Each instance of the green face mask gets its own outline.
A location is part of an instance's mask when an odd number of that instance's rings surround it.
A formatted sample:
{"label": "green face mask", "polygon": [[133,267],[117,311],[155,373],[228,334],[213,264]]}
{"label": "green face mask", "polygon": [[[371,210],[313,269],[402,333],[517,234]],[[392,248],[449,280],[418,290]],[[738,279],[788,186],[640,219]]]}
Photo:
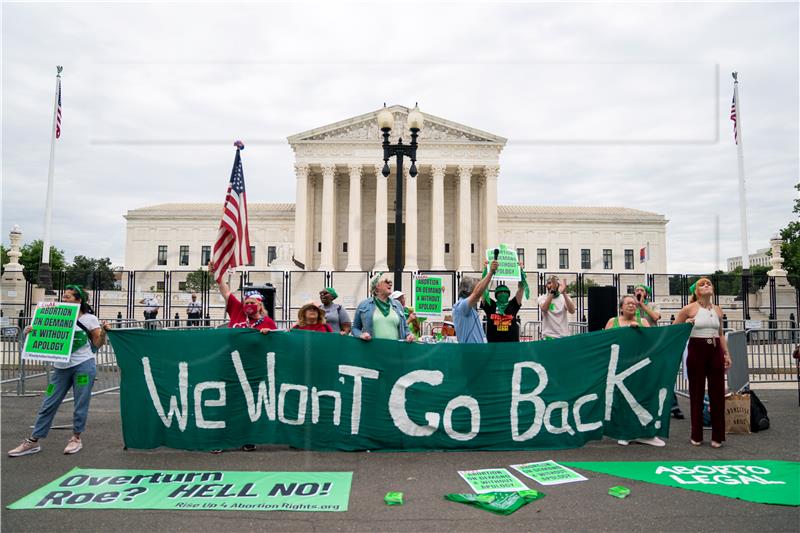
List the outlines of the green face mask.
{"label": "green face mask", "polygon": [[496,309],[499,314],[505,314],[505,310],[508,305],[510,297],[510,293],[505,291],[495,292],[496,304]]}

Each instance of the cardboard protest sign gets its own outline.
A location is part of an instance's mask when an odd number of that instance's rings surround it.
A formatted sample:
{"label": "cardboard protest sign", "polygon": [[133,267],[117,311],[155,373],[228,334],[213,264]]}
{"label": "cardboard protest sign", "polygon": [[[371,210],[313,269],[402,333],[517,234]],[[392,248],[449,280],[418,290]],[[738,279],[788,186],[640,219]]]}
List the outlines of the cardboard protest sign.
{"label": "cardboard protest sign", "polygon": [[570,469],[559,464],[551,460],[546,461],[516,465],[511,465],[511,467],[533,480],[542,485],[554,485],[579,481],[585,481],[587,478]]}
{"label": "cardboard protest sign", "polygon": [[27,336],[22,355],[23,359],[54,362],[68,362],[70,357],[74,334],[74,330],[80,306],[74,303],[52,302],[42,302],[37,305],[31,325],[33,330]]}
{"label": "cardboard protest sign", "polygon": [[443,298],[442,281],[441,277],[418,276],[415,280],[414,295],[414,311],[418,317],[437,318],[441,317],[442,313],[442,302]]}
{"label": "cardboard protest sign", "polygon": [[470,487],[476,494],[480,494],[494,492],[516,492],[530,489],[527,486],[515,477],[505,468],[488,469],[463,471],[457,473],[468,483]]}
{"label": "cardboard protest sign", "polygon": [[[499,252],[497,260],[499,264],[498,269],[495,273],[492,279],[498,281],[511,281],[516,282],[521,280],[520,266],[516,250],[509,248],[503,243],[497,248]],[[495,248],[486,249],[486,259],[491,263],[494,259],[494,252]]]}
{"label": "cardboard protest sign", "polygon": [[353,472],[241,472],[203,471],[116,470],[75,468],[59,478],[10,505],[9,509],[153,509],[186,510],[347,512]]}

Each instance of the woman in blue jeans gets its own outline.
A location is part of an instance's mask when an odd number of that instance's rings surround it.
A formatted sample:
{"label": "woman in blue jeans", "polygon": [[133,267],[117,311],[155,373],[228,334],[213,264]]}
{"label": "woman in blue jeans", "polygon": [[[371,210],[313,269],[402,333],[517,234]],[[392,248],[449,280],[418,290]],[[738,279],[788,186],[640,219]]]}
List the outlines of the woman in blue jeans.
{"label": "woman in blue jeans", "polygon": [[[106,332],[110,327],[106,322],[100,323],[88,305],[86,292],[79,285],[68,285],[62,293],[62,302],[80,304],[69,361],[54,363],[45,397],[36,419],[31,436],[24,439],[19,446],[8,452],[9,457],[15,457],[38,453],[41,449],[39,440],[47,436],[58,408],[69,390],[73,390],[74,404],[73,433],[64,450],[64,454],[74,454],[82,449],[81,435],[85,427],[92,390],[96,374],[96,368],[94,351],[106,343]],[[29,326],[24,329],[26,335],[32,330]]]}

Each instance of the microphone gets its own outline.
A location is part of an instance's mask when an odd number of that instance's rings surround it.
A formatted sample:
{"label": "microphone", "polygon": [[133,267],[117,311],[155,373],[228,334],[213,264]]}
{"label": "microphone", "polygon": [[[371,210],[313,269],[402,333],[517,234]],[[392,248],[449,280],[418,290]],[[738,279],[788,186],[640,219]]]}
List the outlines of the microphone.
{"label": "microphone", "polygon": [[495,248],[493,252],[495,261],[498,260],[499,255],[499,251],[500,252],[498,248]]}

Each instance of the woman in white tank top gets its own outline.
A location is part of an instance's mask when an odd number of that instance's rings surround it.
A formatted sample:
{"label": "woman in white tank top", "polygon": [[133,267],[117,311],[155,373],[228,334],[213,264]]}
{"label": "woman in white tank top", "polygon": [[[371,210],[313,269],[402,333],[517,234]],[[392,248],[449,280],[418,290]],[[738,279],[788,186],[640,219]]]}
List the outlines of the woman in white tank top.
{"label": "woman in white tank top", "polygon": [[689,323],[693,324],[688,346],[687,368],[689,383],[691,422],[691,445],[700,446],[703,440],[703,428],[702,415],[704,394],[707,380],[712,424],[712,433],[711,448],[720,448],[725,438],[724,403],[725,385],[725,372],[732,364],[722,326],[722,310],[712,302],[713,286],[708,278],[701,278],[690,288],[691,296],[690,303],[681,309],[674,323]]}

